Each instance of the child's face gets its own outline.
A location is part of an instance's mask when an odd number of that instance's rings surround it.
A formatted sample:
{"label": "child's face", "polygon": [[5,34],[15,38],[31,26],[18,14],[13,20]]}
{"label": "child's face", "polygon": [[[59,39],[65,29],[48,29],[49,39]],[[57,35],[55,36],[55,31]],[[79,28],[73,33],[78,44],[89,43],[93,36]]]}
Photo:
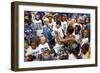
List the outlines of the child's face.
{"label": "child's face", "polygon": [[56,23],[57,19],[57,16],[54,16],[54,20]]}
{"label": "child's face", "polygon": [[24,48],[27,49],[28,49],[29,46],[28,43],[24,42]]}
{"label": "child's face", "polygon": [[85,43],[87,44],[85,44],[81,47],[81,51],[84,55],[85,54],[88,52],[89,48],[89,44]]}
{"label": "child's face", "polygon": [[49,20],[45,20],[44,23],[44,25],[48,25],[49,24]]}
{"label": "child's face", "polygon": [[60,16],[58,16],[57,21],[61,21],[62,17]]}
{"label": "child's face", "polygon": [[66,16],[63,16],[62,19],[64,22],[66,20]]}
{"label": "child's face", "polygon": [[71,24],[73,25],[75,23],[75,19],[73,17],[71,20]]}
{"label": "child's face", "polygon": [[81,51],[84,55],[85,53],[86,55],[87,51],[86,49],[82,49]]}
{"label": "child's face", "polygon": [[86,23],[90,23],[90,21],[88,17],[86,20]]}
{"label": "child's face", "polygon": [[46,38],[45,37],[41,37],[40,40],[41,44],[45,44],[46,40]]}
{"label": "child's face", "polygon": [[33,61],[33,59],[32,55],[29,55],[25,57],[24,60],[25,61]]}
{"label": "child's face", "polygon": [[50,20],[52,20],[52,17],[50,16],[47,18]]}
{"label": "child's face", "polygon": [[44,53],[43,51],[43,56],[48,56],[49,54],[48,50],[47,52],[46,50]]}
{"label": "child's face", "polygon": [[39,20],[40,16],[38,15],[35,16],[36,20]]}
{"label": "child's face", "polygon": [[42,54],[42,56],[43,58],[48,60],[50,57],[50,52],[48,51],[44,51]]}
{"label": "child's face", "polygon": [[78,20],[83,20],[83,16],[81,15],[79,15]]}
{"label": "child's face", "polygon": [[31,48],[34,49],[36,49],[36,43],[34,42],[31,43]]}
{"label": "child's face", "polygon": [[56,24],[56,28],[60,28],[60,25],[58,24]]}
{"label": "child's face", "polygon": [[88,31],[86,30],[84,30],[84,34],[83,32],[84,37],[88,37]]}
{"label": "child's face", "polygon": [[78,27],[75,27],[75,33],[78,33]]}

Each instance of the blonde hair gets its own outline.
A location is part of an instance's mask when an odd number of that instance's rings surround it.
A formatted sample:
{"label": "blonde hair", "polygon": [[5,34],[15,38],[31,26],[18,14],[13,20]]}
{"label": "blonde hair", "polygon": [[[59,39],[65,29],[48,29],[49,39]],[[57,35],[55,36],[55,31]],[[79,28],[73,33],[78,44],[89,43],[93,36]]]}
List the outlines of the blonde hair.
{"label": "blonde hair", "polygon": [[41,38],[43,38],[44,36],[45,40],[45,44],[47,42],[47,38],[43,35],[39,37],[39,42],[41,42]]}
{"label": "blonde hair", "polygon": [[49,20],[46,16],[45,18],[44,16],[43,21],[49,21]]}

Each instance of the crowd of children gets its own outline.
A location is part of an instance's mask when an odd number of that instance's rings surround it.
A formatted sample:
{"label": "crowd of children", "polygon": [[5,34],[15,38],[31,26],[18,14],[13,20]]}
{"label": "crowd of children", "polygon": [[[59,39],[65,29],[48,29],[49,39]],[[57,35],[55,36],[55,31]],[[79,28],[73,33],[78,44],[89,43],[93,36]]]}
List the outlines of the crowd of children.
{"label": "crowd of children", "polygon": [[67,13],[49,12],[41,12],[29,11],[25,11],[24,14],[24,61],[38,61],[55,60],[64,60],[85,59],[89,59],[90,57],[90,24],[90,14],[71,13]]}

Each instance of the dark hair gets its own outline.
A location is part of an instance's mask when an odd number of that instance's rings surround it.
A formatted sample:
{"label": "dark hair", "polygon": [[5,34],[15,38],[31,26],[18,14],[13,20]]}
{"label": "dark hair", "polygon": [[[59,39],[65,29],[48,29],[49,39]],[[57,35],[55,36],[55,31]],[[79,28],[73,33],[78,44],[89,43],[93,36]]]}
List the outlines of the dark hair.
{"label": "dark hair", "polygon": [[56,25],[61,25],[61,23],[62,22],[58,21],[57,20]]}
{"label": "dark hair", "polygon": [[24,23],[28,23],[29,25],[29,20],[28,19],[24,19]]}
{"label": "dark hair", "polygon": [[28,61],[33,61],[33,59],[34,59],[32,55],[28,55]]}
{"label": "dark hair", "polygon": [[30,42],[30,46],[33,42],[38,46],[38,38],[35,37],[34,36]]}
{"label": "dark hair", "polygon": [[36,59],[36,56],[33,55],[32,58],[33,56],[33,60]]}
{"label": "dark hair", "polygon": [[68,26],[67,28],[67,32],[70,34],[72,34],[74,32],[74,28],[72,26]]}
{"label": "dark hair", "polygon": [[32,17],[31,13],[30,15],[29,13],[28,18],[31,19]]}
{"label": "dark hair", "polygon": [[90,24],[90,17],[86,17],[85,20],[85,24],[87,19],[88,19]]}
{"label": "dark hair", "polygon": [[74,40],[73,44],[71,44],[68,48],[68,52],[74,54],[77,59],[80,59],[82,57],[78,56],[80,49],[80,44],[79,44],[75,41]]}
{"label": "dark hair", "polygon": [[28,44],[29,44],[29,43],[28,39],[24,38],[24,42]]}
{"label": "dark hair", "polygon": [[89,43],[84,43],[81,48],[83,52],[83,54],[86,54],[89,49]]}
{"label": "dark hair", "polygon": [[82,30],[81,29],[80,25],[78,25],[74,26],[78,28],[78,31]]}
{"label": "dark hair", "polygon": [[71,47],[69,47],[68,50],[68,52],[74,54],[77,59],[80,59],[80,56],[78,56],[78,53],[76,49]]}

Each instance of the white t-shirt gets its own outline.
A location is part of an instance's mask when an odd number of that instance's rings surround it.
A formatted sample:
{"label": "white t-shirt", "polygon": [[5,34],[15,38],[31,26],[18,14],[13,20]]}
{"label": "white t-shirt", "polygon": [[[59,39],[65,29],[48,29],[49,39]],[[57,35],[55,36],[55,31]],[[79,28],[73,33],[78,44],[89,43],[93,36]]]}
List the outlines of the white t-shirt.
{"label": "white t-shirt", "polygon": [[82,59],[88,59],[88,51],[86,54],[82,54],[81,52],[81,55]]}
{"label": "white t-shirt", "polygon": [[63,32],[61,28],[62,27],[58,28],[55,28],[52,33],[52,34],[55,38],[55,42],[58,43],[56,36],[57,37],[62,37],[63,39],[64,35]]}
{"label": "white t-shirt", "polygon": [[35,29],[36,27],[37,29],[37,34],[38,36],[41,35],[41,34],[43,31],[42,21],[40,20],[34,20]]}
{"label": "white t-shirt", "polygon": [[84,43],[88,43],[89,39],[88,41],[88,38],[83,38],[82,41],[82,46]]}
{"label": "white t-shirt", "polygon": [[32,55],[36,56],[37,58],[40,53],[40,50],[38,49],[34,49],[36,50],[32,50]]}
{"label": "white t-shirt", "polygon": [[53,28],[54,30],[56,26],[56,22],[53,22]]}
{"label": "white t-shirt", "polygon": [[53,23],[49,23],[48,26],[52,32],[53,29]]}
{"label": "white t-shirt", "polygon": [[75,34],[75,31],[73,34],[75,38],[75,39],[77,42],[81,42],[81,39],[79,38],[81,38],[79,34]]}
{"label": "white t-shirt", "polygon": [[26,51],[25,56],[31,55],[31,52],[30,52],[32,48],[29,46],[29,48],[25,49],[25,53]]}
{"label": "white t-shirt", "polygon": [[81,55],[82,59],[88,59],[88,52],[85,54],[84,55],[81,51],[81,48],[80,51],[78,55]]}
{"label": "white t-shirt", "polygon": [[44,53],[42,52],[48,49],[50,50],[50,48],[48,44],[48,43],[44,43],[46,44],[41,44],[38,46],[38,50],[40,50],[40,53]]}
{"label": "white t-shirt", "polygon": [[38,48],[34,49],[33,50],[30,46],[26,51],[25,57],[26,56],[31,55],[38,56],[36,55],[40,54],[40,50]]}
{"label": "white t-shirt", "polygon": [[77,59],[76,58],[74,54],[67,54],[69,55],[68,59],[71,60]]}
{"label": "white t-shirt", "polygon": [[61,27],[65,32],[68,26],[67,22],[65,21],[63,22],[61,22]]}
{"label": "white t-shirt", "polygon": [[42,24],[42,21],[40,20],[34,20],[34,24],[39,25],[37,24]]}
{"label": "white t-shirt", "polygon": [[[60,28],[56,28],[56,26],[53,30],[53,32],[52,32],[55,37],[57,36],[60,37],[64,37],[63,31],[62,30],[60,26]],[[58,31],[57,32],[57,33],[54,32]]]}
{"label": "white t-shirt", "polygon": [[57,54],[62,48],[63,44],[57,44],[56,42],[56,44],[53,48]]}

